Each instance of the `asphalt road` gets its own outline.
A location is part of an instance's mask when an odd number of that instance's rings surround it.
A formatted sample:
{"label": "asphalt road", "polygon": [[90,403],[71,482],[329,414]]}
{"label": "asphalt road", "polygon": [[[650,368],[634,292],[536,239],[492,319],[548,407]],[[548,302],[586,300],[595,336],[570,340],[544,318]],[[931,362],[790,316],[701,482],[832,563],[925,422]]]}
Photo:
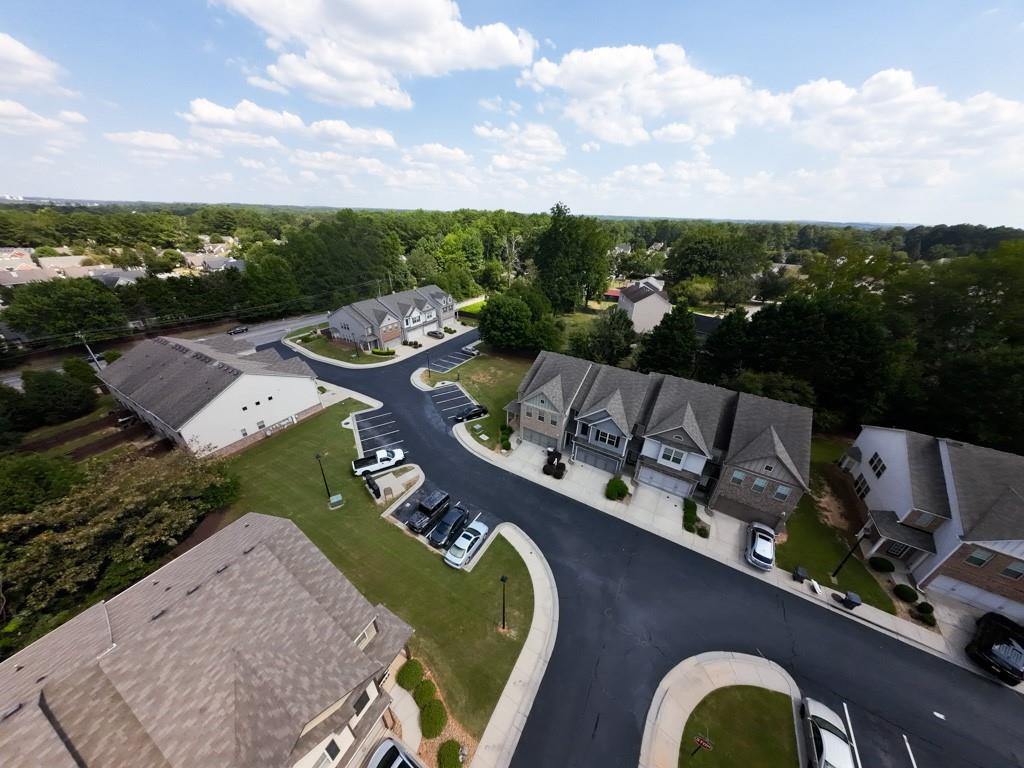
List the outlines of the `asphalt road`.
{"label": "asphalt road", "polygon": [[[394,413],[404,444],[432,481],[453,494],[521,527],[541,548],[553,571],[559,594],[560,623],[553,654],[513,760],[515,768],[546,766],[589,768],[631,768],[637,765],[641,738],[651,698],[662,677],[680,660],[705,651],[726,650],[764,655],[785,667],[806,695],[820,699],[842,714],[846,703],[864,768],[913,768],[909,747],[918,768],[981,766],[989,768],[1024,765],[1024,698],[995,682],[937,658],[726,566],[500,469],[467,453],[454,440],[449,426],[425,394],[409,385],[410,371],[426,362],[414,359],[379,369],[350,370],[308,361],[322,379],[359,391],[370,392]],[[726,743],[730,733],[711,734],[713,742]],[[466,336],[449,342],[453,349],[470,341]],[[515,584],[509,584],[509,600],[515,600]],[[285,357],[294,353],[283,345],[278,348]],[[495,584],[496,616],[501,607]]]}

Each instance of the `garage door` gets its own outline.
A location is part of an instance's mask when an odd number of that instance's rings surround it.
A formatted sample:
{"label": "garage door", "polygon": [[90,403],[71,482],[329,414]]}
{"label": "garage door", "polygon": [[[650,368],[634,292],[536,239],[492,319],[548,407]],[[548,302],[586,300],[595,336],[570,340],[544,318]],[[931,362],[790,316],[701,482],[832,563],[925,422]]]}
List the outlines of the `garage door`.
{"label": "garage door", "polygon": [[547,448],[557,448],[557,440],[547,435],[528,429],[522,429],[521,434],[524,440],[541,446]]}
{"label": "garage door", "polygon": [[411,340],[419,339],[423,337],[427,328],[426,324],[415,327],[406,329],[406,339]]}
{"label": "garage door", "polygon": [[1024,604],[990,592],[981,588],[952,578],[948,576],[939,576],[926,587],[928,592],[934,591],[953,596],[960,601],[986,611],[995,611],[1010,617],[1019,622],[1024,622]]}
{"label": "garage door", "polygon": [[584,449],[586,448],[577,447],[575,458],[577,460],[602,470],[613,474],[619,472],[619,462],[602,454]]}
{"label": "garage door", "polygon": [[691,482],[662,473],[650,467],[641,467],[637,476],[637,480],[669,493],[685,497],[690,495],[693,485]]}

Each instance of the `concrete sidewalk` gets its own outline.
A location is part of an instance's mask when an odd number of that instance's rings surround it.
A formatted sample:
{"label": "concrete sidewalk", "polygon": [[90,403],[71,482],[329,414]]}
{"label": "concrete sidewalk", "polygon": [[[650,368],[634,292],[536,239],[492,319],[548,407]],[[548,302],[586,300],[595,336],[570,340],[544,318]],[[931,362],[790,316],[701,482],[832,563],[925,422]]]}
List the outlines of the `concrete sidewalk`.
{"label": "concrete sidewalk", "polygon": [[639,768],[677,768],[682,738],[687,720],[703,698],[716,689],[739,685],[756,686],[788,695],[792,703],[794,730],[799,758],[798,765],[804,765],[803,745],[799,729],[799,710],[801,694],[795,682],[787,672],[774,662],[760,657],[728,652],[708,652],[685,660],[672,669],[662,680],[655,693],[647,718],[641,746]]}
{"label": "concrete sidewalk", "polygon": [[549,565],[534,542],[517,526],[502,522],[488,539],[493,540],[495,534],[500,533],[509,541],[525,562],[531,578],[534,596],[533,616],[527,638],[483,734],[472,760],[472,768],[507,768],[511,761],[551,655],[557,631],[559,614],[557,589]]}
{"label": "concrete sidewalk", "polygon": [[[557,480],[541,472],[546,456],[545,449],[527,442],[513,443],[513,450],[506,455],[490,450],[473,440],[462,423],[454,427],[454,434],[465,449],[499,467],[704,555],[819,605],[823,608],[870,627],[978,674],[982,674],[958,647],[939,633],[868,605],[862,605],[853,611],[841,607],[831,596],[835,590],[829,585],[820,585],[820,592],[815,592],[809,582],[796,583],[790,574],[777,568],[767,573],[753,568],[744,561],[745,523],[721,513],[712,513],[698,503],[699,518],[711,526],[711,535],[707,540],[682,529],[682,499],[647,486],[634,487],[631,480],[624,478],[633,493],[623,502],[607,500],[603,492],[610,475],[580,462],[571,463],[563,480]],[[1012,689],[1024,695],[1024,685]],[[955,640],[961,640],[964,633],[958,632]]]}

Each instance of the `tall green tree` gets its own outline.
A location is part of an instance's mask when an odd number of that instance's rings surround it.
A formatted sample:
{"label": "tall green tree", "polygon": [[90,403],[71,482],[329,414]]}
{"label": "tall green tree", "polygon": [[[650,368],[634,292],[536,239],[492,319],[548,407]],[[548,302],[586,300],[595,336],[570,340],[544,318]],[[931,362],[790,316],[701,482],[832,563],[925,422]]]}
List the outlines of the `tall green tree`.
{"label": "tall green tree", "polygon": [[574,332],[569,339],[569,351],[572,355],[608,365],[616,365],[628,355],[637,336],[633,328],[632,321],[627,313],[616,307],[601,315],[588,327]]}
{"label": "tall green tree", "polygon": [[14,328],[34,337],[62,336],[71,337],[77,332],[102,331],[116,334],[127,328],[127,317],[116,294],[91,278],[81,278],[29,283],[14,290],[9,306],[3,311],[2,318]]}
{"label": "tall green tree", "polygon": [[61,372],[49,370],[24,370],[22,374],[24,394],[23,407],[33,426],[59,424],[89,413],[94,409],[97,398],[95,390],[92,386]]}
{"label": "tall green tree", "polygon": [[791,375],[775,372],[743,371],[727,383],[728,388],[742,392],[813,408],[816,402],[813,388],[807,381]]}
{"label": "tall green tree", "polygon": [[701,276],[712,276],[716,281],[744,277],[748,278],[767,266],[769,259],[763,247],[736,225],[703,223],[695,226],[686,232],[673,244],[666,263],[666,269],[674,282]]}
{"label": "tall green tree", "polygon": [[501,350],[521,350],[529,348],[532,344],[530,332],[533,322],[529,306],[519,298],[499,294],[490,298],[480,313],[479,326],[481,337],[488,345]]}
{"label": "tall green tree", "polygon": [[676,304],[670,312],[664,316],[659,324],[642,340],[636,366],[639,372],[660,372],[685,378],[689,378],[693,375],[698,345],[693,318],[686,304]]}
{"label": "tall green tree", "polygon": [[609,258],[612,238],[596,219],[572,215],[566,205],[559,203],[552,207],[549,225],[536,239],[533,258],[536,266],[538,283],[557,311],[567,312],[602,294],[607,284],[611,268]]}
{"label": "tall green tree", "polygon": [[708,336],[699,354],[698,373],[702,380],[711,383],[719,383],[733,378],[742,370],[747,343],[748,322],[744,308],[737,308],[725,316],[715,330]]}
{"label": "tall green tree", "polygon": [[66,457],[53,457],[35,453],[22,453],[0,457],[0,516],[27,513],[40,504],[66,495],[83,477],[83,471]]}

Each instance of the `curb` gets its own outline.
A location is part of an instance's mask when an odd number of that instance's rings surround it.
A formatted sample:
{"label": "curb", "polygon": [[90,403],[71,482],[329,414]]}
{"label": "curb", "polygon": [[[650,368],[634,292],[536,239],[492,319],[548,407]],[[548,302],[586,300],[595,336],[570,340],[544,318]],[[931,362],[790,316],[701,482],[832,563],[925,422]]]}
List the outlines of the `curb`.
{"label": "curb", "polygon": [[799,728],[799,708],[802,695],[793,678],[778,664],[762,657],[730,652],[707,652],[684,660],[671,669],[661,681],[654,695],[647,717],[641,744],[639,768],[674,768],[678,765],[682,739],[686,724],[693,711],[706,696],[717,689],[738,685],[750,685],[787,694],[791,698],[795,737],[800,765],[804,765],[803,745]]}
{"label": "curb", "polygon": [[551,568],[537,546],[519,527],[507,522],[495,527],[522,557],[530,573],[534,594],[534,611],[529,632],[514,666],[481,738],[472,761],[473,768],[507,768],[510,764],[550,659],[557,633],[559,618],[558,594]]}
{"label": "curb", "polygon": [[[428,352],[437,345],[422,348],[404,356],[392,356],[388,359],[378,363],[354,364],[317,354],[306,349],[286,338],[282,338],[281,342],[286,346],[302,355],[320,362],[349,370],[372,369],[394,365],[405,362],[424,352]],[[470,332],[475,329],[469,325],[462,329],[453,334],[446,334],[445,342]]]}

